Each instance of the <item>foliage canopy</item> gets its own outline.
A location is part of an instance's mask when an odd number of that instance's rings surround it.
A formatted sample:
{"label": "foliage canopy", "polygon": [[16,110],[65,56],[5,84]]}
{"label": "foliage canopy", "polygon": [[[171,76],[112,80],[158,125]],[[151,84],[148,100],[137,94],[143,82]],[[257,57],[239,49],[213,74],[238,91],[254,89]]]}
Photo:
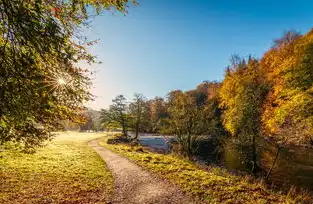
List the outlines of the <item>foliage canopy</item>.
{"label": "foliage canopy", "polygon": [[0,0],[0,7],[0,123],[0,142],[17,141],[24,142],[27,147],[38,145],[44,140],[51,137],[51,132],[60,126],[60,121],[66,119],[77,121],[81,120],[79,113],[82,109],[84,103],[93,98],[89,92],[90,82],[90,71],[78,65],[83,61],[90,63],[95,62],[95,58],[87,52],[86,47],[93,44],[79,34],[79,29],[88,24],[89,15],[98,15],[104,10],[113,8],[125,13],[128,0],[100,0],[96,1],[82,0],[41,0],[37,1],[9,0]]}

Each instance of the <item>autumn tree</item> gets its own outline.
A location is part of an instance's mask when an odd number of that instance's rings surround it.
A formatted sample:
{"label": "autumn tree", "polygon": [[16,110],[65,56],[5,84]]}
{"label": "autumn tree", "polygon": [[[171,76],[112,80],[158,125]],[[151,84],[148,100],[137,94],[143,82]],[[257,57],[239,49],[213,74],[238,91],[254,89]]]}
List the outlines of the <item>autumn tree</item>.
{"label": "autumn tree", "polygon": [[197,104],[197,99],[191,95],[187,93],[180,91],[169,92],[169,106],[168,110],[169,112],[169,116],[167,120],[168,127],[167,132],[175,135],[178,140],[180,147],[181,151],[183,155],[189,157],[194,156],[198,148],[199,142],[202,137],[206,132],[205,130],[208,126],[207,125],[207,115],[205,111],[205,106]]}
{"label": "autumn tree", "polygon": [[145,108],[143,110],[142,119],[140,125],[140,131],[147,133],[151,133],[154,132],[154,124],[152,120],[152,106],[153,100],[146,100],[145,103]]}
{"label": "autumn tree", "polygon": [[89,131],[93,129],[93,120],[92,113],[87,111],[83,113],[82,114],[85,120],[81,125],[80,123],[80,131]]}
{"label": "autumn tree", "polygon": [[152,132],[158,132],[162,129],[164,121],[168,116],[168,108],[164,98],[160,97],[155,97],[154,99],[150,100],[151,121],[152,125]]}
{"label": "autumn tree", "polygon": [[277,143],[277,151],[271,167],[267,176],[268,178],[274,166],[280,151],[285,145],[292,144],[299,145],[312,143],[313,139],[313,96],[312,92],[313,88],[313,29],[307,34],[302,36],[298,34],[293,34],[289,32],[277,41],[280,42],[265,54],[261,61],[261,66],[262,72],[267,76],[267,81],[272,87],[264,105],[264,113],[262,117],[264,128],[264,134],[273,142]]}
{"label": "autumn tree", "polygon": [[100,112],[89,108],[87,108],[81,112],[81,114],[84,118],[84,120],[80,125],[80,131],[90,131],[88,130],[98,131],[104,128],[103,127],[101,124],[101,121],[99,117],[100,117]]}
{"label": "autumn tree", "polygon": [[261,127],[261,118],[263,101],[268,91],[268,87],[265,83],[263,77],[260,72],[259,64],[258,60],[251,58],[247,60],[236,57],[232,59],[232,64],[227,70],[226,75],[221,88],[220,95],[221,102],[220,106],[224,109],[223,116],[223,123],[226,129],[230,132],[235,143],[242,156],[242,160],[249,166],[252,172],[256,172],[258,167],[257,150],[257,141],[260,137]]}
{"label": "autumn tree", "polygon": [[35,1],[13,0],[1,0],[0,5],[0,131],[0,142],[16,141],[25,143],[25,147],[32,147],[51,137],[51,133],[61,126],[60,122],[69,119],[73,121],[80,121],[79,113],[82,109],[84,103],[92,98],[89,91],[90,83],[90,71],[80,66],[81,62],[94,63],[96,58],[87,52],[87,46],[92,44],[79,34],[79,30],[88,23],[90,16],[99,14],[104,11],[111,8],[125,13],[128,0],[100,0],[96,1],[82,0],[47,0]]}

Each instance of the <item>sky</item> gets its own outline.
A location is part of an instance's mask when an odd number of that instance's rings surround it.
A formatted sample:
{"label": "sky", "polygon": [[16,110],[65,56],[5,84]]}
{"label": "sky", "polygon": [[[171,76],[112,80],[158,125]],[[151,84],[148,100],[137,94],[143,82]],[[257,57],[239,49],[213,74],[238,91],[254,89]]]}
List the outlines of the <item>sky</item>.
{"label": "sky", "polygon": [[119,13],[106,12],[92,19],[90,28],[83,31],[89,40],[99,40],[98,44],[90,48],[90,52],[97,56],[101,64],[92,65],[92,69],[97,72],[93,77],[93,84],[92,93],[96,96],[94,101],[87,106],[97,110],[108,107],[115,96],[122,94],[131,100],[134,93],[141,93],[148,98],[152,98],[156,96],[165,96],[170,90],[188,90],[192,89],[205,80],[222,80],[231,55],[237,54],[243,57],[250,55],[260,58],[272,44],[273,40],[280,37],[285,31],[294,30],[303,33],[308,32],[313,26],[313,0],[225,0],[139,0],[139,6],[130,6],[126,16]]}

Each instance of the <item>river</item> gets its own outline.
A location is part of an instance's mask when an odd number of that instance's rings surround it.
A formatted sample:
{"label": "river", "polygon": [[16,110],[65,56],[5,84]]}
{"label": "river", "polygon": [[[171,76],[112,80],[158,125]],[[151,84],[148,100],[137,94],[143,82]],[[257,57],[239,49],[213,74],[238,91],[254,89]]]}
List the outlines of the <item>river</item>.
{"label": "river", "polygon": [[[288,149],[286,148],[281,152],[278,158],[277,162],[269,180],[279,185],[297,186],[313,190],[313,149],[306,148],[302,147],[289,147]],[[140,134],[139,139],[140,144],[147,147],[152,149],[157,152],[166,153],[170,151],[168,141],[173,139],[173,137],[167,136],[165,137],[160,135],[152,134]],[[275,150],[273,147],[272,150],[264,151],[260,157],[260,164],[266,173],[268,170],[273,159],[275,154]],[[234,155],[233,161],[226,161],[222,158],[224,165],[229,169],[236,170],[240,170],[240,165],[241,161]]]}

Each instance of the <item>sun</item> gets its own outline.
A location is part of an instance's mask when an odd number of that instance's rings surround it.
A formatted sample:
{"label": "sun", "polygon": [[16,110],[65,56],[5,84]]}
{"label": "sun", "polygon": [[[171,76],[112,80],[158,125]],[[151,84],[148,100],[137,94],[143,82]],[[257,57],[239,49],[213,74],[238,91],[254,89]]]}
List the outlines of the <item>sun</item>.
{"label": "sun", "polygon": [[70,75],[66,73],[62,72],[64,73],[58,72],[60,73],[54,73],[49,76],[46,76],[45,82],[45,86],[43,87],[50,87],[49,90],[50,88],[49,92],[56,92],[65,91],[70,87],[72,86],[72,80]]}
{"label": "sun", "polygon": [[58,78],[57,82],[58,82],[59,85],[65,85],[66,83],[64,79],[62,78]]}

